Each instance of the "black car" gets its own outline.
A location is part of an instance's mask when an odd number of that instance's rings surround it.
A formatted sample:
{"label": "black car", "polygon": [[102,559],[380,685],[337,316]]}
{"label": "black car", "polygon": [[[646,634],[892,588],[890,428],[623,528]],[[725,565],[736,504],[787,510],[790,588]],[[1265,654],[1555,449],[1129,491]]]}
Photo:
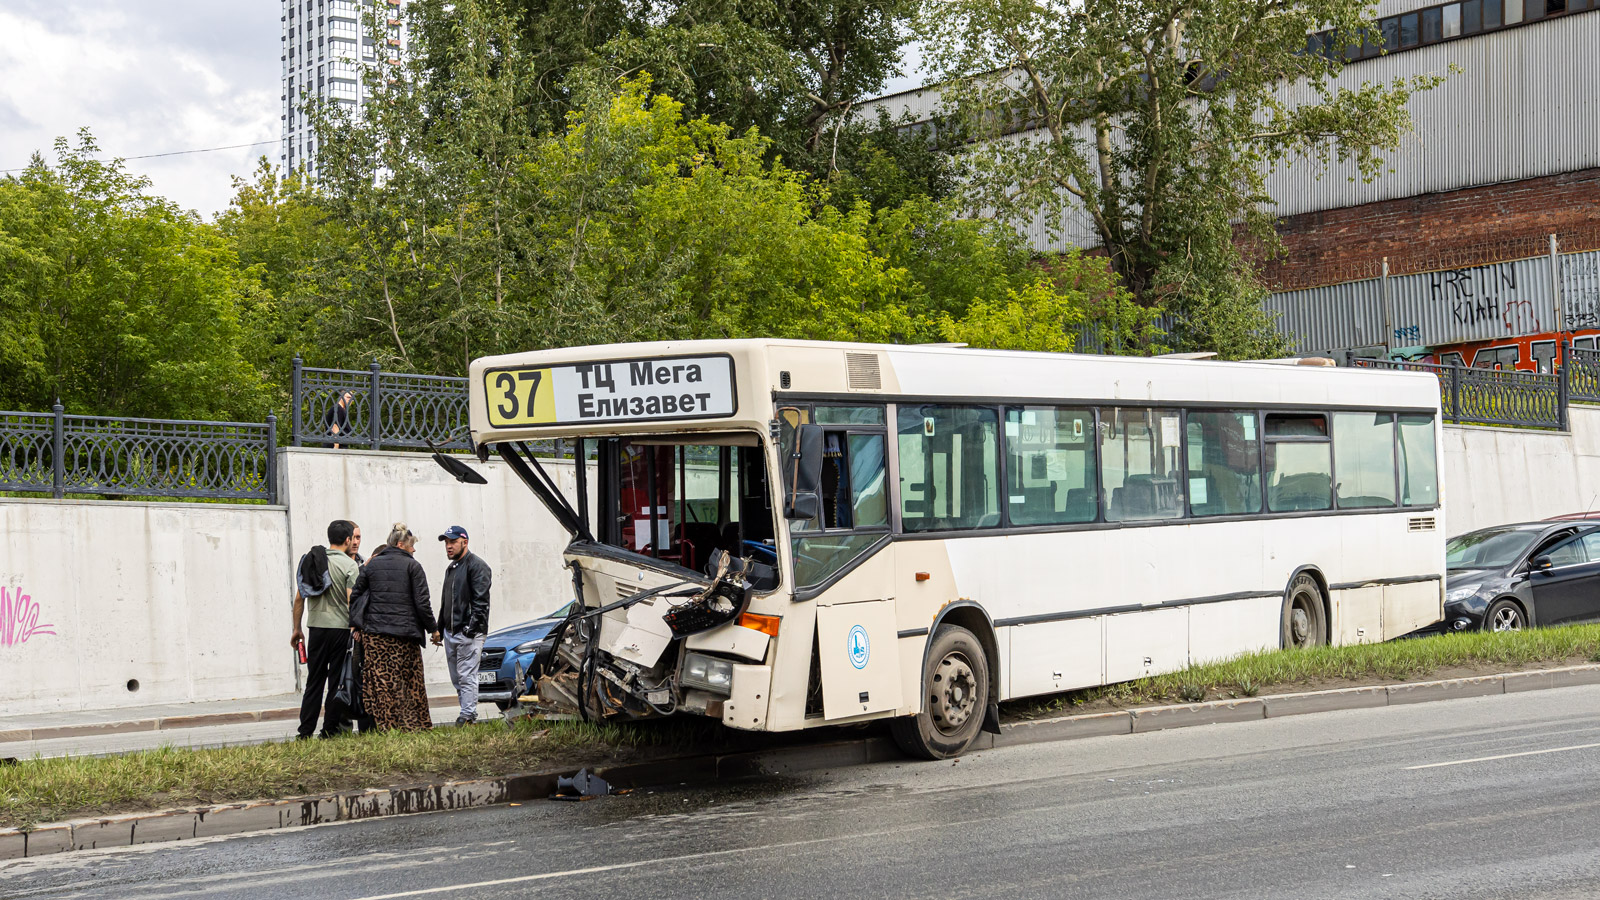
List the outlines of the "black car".
{"label": "black car", "polygon": [[1580,521],[1546,521],[1492,527],[1451,538],[1447,543],[1445,617],[1441,623],[1423,631],[1435,633],[1476,629],[1503,631],[1526,627],[1600,621],[1600,523]]}

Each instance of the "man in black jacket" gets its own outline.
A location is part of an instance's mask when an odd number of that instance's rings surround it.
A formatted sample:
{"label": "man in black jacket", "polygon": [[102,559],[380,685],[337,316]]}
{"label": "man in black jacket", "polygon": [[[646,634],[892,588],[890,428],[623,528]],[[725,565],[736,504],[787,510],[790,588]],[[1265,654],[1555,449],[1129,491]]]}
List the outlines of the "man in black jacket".
{"label": "man in black jacket", "polygon": [[447,568],[441,593],[441,605],[437,620],[446,652],[448,668],[460,701],[460,711],[456,725],[475,723],[478,692],[478,671],[490,608],[491,570],[487,563],[469,550],[469,536],[464,528],[452,526],[439,536],[451,561]]}

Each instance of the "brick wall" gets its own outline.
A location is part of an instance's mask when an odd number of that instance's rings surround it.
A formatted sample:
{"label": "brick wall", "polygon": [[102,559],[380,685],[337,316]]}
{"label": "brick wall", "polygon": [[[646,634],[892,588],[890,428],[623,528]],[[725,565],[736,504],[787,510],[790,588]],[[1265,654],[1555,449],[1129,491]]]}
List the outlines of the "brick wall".
{"label": "brick wall", "polygon": [[1478,265],[1548,253],[1548,235],[1556,233],[1563,252],[1600,248],[1600,168],[1291,216],[1281,220],[1276,228],[1288,254],[1265,264],[1266,283],[1277,289],[1288,290],[1376,277],[1381,273],[1382,259],[1388,256],[1391,275]]}

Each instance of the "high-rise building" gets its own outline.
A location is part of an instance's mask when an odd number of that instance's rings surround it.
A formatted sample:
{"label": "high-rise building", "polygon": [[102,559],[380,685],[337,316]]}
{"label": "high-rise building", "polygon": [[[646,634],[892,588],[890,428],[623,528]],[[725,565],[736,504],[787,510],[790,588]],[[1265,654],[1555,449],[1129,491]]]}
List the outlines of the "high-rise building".
{"label": "high-rise building", "polygon": [[305,111],[307,99],[329,100],[357,114],[366,96],[361,74],[365,67],[395,63],[404,47],[402,20],[405,0],[282,0],[282,139],[279,162],[287,169],[305,168],[315,174],[316,138]]}

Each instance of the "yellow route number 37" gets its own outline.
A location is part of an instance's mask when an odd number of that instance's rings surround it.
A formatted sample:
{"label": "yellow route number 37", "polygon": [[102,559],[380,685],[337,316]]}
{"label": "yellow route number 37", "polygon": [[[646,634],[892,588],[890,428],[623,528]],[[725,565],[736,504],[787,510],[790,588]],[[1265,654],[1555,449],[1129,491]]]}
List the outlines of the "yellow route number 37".
{"label": "yellow route number 37", "polygon": [[556,419],[553,385],[549,368],[493,371],[486,375],[486,396],[490,422],[494,427],[553,423]]}

